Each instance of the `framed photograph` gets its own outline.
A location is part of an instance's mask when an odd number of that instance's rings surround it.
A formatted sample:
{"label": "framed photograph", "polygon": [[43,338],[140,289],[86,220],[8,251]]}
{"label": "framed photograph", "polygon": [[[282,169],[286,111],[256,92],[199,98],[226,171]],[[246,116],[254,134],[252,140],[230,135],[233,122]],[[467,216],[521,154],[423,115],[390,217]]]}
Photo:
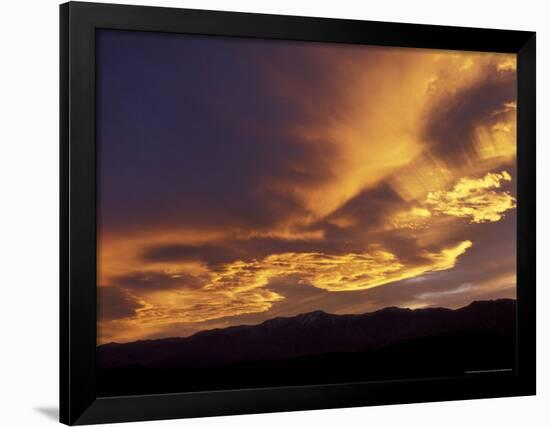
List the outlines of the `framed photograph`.
{"label": "framed photograph", "polygon": [[531,32],[71,2],[60,6],[61,264],[61,346],[60,413],[63,424],[83,424],[527,395],[535,394],[535,33]]}

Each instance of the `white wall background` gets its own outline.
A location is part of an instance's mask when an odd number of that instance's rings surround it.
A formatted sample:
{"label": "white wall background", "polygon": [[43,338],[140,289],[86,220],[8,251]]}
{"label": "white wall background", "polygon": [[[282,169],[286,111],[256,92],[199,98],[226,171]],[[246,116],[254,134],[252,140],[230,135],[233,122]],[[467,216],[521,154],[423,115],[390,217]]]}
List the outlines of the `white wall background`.
{"label": "white wall background", "polygon": [[[58,2],[51,0],[14,0],[1,2],[0,47],[0,299],[0,425],[36,427],[56,423],[58,399]],[[547,218],[550,205],[545,197],[550,180],[549,150],[545,140],[548,135],[548,116],[549,82],[543,77],[550,75],[546,53],[550,43],[549,3],[539,0],[468,0],[452,1],[430,0],[339,1],[273,0],[230,0],[149,1],[127,0],[136,4],[391,21],[533,30],[538,32],[538,290],[538,397],[532,397],[378,407],[156,422],[142,424],[153,426],[244,427],[292,425],[387,426],[482,426],[549,425],[550,385],[549,330],[550,310],[545,310],[550,295],[548,284],[550,278],[546,242],[550,236]]]}

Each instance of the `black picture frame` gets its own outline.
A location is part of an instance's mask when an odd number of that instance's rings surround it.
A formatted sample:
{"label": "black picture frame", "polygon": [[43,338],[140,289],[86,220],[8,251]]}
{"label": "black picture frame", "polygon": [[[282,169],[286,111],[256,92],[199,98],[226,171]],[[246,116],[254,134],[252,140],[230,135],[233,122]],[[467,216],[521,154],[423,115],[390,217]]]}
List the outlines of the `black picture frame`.
{"label": "black picture frame", "polygon": [[[528,395],[535,394],[535,131],[535,38],[535,32],[393,23],[150,7],[70,2],[60,5],[60,422],[70,425],[297,410]],[[95,31],[100,28],[326,42],[513,53],[517,54],[518,117],[517,305],[517,371],[482,373],[456,378],[438,378],[414,380],[236,390],[207,392],[98,398],[96,393],[96,184],[95,113]]]}

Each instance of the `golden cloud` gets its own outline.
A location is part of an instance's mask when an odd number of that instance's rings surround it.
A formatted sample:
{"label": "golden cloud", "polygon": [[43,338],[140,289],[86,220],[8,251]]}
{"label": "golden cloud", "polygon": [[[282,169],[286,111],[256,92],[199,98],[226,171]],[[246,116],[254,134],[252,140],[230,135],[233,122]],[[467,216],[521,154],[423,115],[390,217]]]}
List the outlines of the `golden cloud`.
{"label": "golden cloud", "polygon": [[[136,310],[134,315],[117,319],[100,321],[98,331],[98,343],[104,343],[114,341],[131,341],[145,336],[158,334],[174,325],[182,325],[178,334],[182,333],[186,325],[232,316],[263,312],[269,310],[274,303],[284,298],[280,295],[268,289],[261,288],[249,290],[235,289],[230,291],[218,290],[185,289],[178,291],[165,291],[145,293],[139,297],[131,296],[141,307]],[[195,327],[190,330],[195,331]]]}
{"label": "golden cloud", "polygon": [[[504,171],[500,173],[488,173],[480,178],[465,177],[458,180],[450,190],[429,191],[423,201],[408,209],[401,210],[389,216],[385,226],[386,230],[398,229],[425,230],[438,224],[438,220],[442,220],[446,217],[467,218],[472,223],[496,222],[503,218],[505,212],[516,207],[516,199],[507,191],[498,191],[502,186],[502,182],[510,182],[512,178],[508,172]],[[437,227],[438,231],[442,227]]]}
{"label": "golden cloud", "polygon": [[508,210],[516,207],[516,200],[508,191],[494,191],[501,187],[501,181],[511,181],[511,177],[506,171],[499,173],[488,173],[482,178],[477,179],[467,178],[461,178],[450,191],[439,191],[431,192],[427,195],[426,204],[434,213],[469,219],[473,223],[493,222],[501,220],[504,213]]}
{"label": "golden cloud", "polygon": [[211,281],[205,286],[203,290],[224,290],[231,293],[235,290],[239,292],[248,291],[265,286],[275,277],[285,275],[296,275],[298,283],[311,285],[331,292],[363,290],[418,276],[427,272],[446,270],[454,267],[457,258],[472,246],[472,242],[467,240],[437,252],[419,251],[418,257],[421,261],[414,264],[409,264],[387,250],[377,247],[363,253],[351,253],[334,255],[321,253],[287,253],[270,255],[262,259],[249,262],[239,261],[226,265],[221,272],[213,273]]}
{"label": "golden cloud", "polygon": [[163,292],[146,295],[144,299],[144,307],[137,311],[135,320],[139,323],[150,323],[159,324],[179,322],[189,323],[205,321],[218,318],[260,312],[268,310],[274,302],[281,300],[282,296],[266,288],[250,289],[244,289],[222,290],[184,290],[176,292]]}
{"label": "golden cloud", "polygon": [[474,131],[473,140],[475,150],[480,160],[498,164],[502,164],[513,161],[516,156],[516,128],[517,116],[516,114],[517,106],[515,102],[508,102],[503,105],[502,108],[494,112],[488,121],[477,126]]}
{"label": "golden cloud", "polygon": [[410,202],[410,201],[423,199],[428,192],[447,188],[455,179],[455,172],[446,164],[442,160],[428,152],[414,159],[410,164],[403,168],[390,179],[390,184],[403,200]]}
{"label": "golden cloud", "polygon": [[[350,48],[345,50],[323,46],[315,57],[319,67],[330,71],[331,81],[339,82],[336,91],[329,84],[322,92],[294,74],[278,73],[273,84],[280,96],[303,108],[306,117],[311,117],[293,125],[288,131],[297,143],[325,153],[324,160],[313,166],[324,179],[306,183],[288,182],[284,178],[264,183],[272,191],[291,194],[310,215],[300,219],[305,223],[325,218],[362,191],[393,177],[397,182],[403,170],[425,154],[430,145],[423,134],[426,122],[433,110],[455,98],[457,94],[476,85],[493,72],[511,72],[510,64],[515,64],[515,56],[500,54],[470,54],[411,49]],[[432,159],[432,164],[426,164],[425,176],[432,191],[434,181],[443,186],[455,178],[438,159]],[[404,191],[409,197],[421,192],[426,180],[416,184],[405,178],[406,183],[401,182]],[[498,145],[498,150],[510,152],[509,143],[496,133],[490,142]],[[292,169],[311,174],[310,165],[291,164]],[[487,155],[487,137],[479,148]]]}
{"label": "golden cloud", "polygon": [[388,227],[388,229],[399,228],[418,229],[427,227],[428,219],[432,216],[431,212],[427,209],[423,207],[412,207],[411,209],[404,211],[397,212],[390,220]]}
{"label": "golden cloud", "polygon": [[469,241],[463,241],[449,248],[444,249],[439,252],[420,251],[419,256],[422,261],[418,264],[408,264],[404,261],[400,260],[393,254],[384,250],[377,250],[359,254],[353,253],[341,255],[330,255],[314,253],[298,254],[283,254],[283,256],[270,256],[267,260],[268,265],[282,269],[281,272],[290,271],[301,276],[300,282],[310,284],[315,287],[332,292],[364,290],[419,276],[425,273],[450,269],[455,266],[457,258],[465,252],[473,244]]}
{"label": "golden cloud", "polygon": [[127,329],[142,328],[157,328],[163,325],[178,323],[196,323],[231,316],[268,311],[276,301],[281,301],[284,297],[266,287],[271,280],[279,276],[292,276],[296,278],[296,286],[311,286],[331,292],[363,290],[419,276],[425,273],[446,270],[454,267],[458,257],[473,245],[470,241],[463,241],[436,252],[420,251],[417,262],[408,263],[390,252],[380,248],[374,248],[367,252],[335,255],[319,253],[287,253],[270,255],[262,259],[248,262],[238,261],[226,265],[219,271],[211,271],[205,285],[200,288],[183,288],[177,291],[173,290],[145,292],[142,296],[132,296],[141,305],[132,317],[104,322],[111,325],[110,329],[114,330],[113,324],[125,324]]}

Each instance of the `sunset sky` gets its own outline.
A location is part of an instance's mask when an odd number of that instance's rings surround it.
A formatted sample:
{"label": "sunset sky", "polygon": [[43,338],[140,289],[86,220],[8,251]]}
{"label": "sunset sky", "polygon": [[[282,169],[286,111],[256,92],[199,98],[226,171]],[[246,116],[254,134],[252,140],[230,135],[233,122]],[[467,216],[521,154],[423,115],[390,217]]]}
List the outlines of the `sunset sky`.
{"label": "sunset sky", "polygon": [[362,313],[390,306],[416,308],[433,306],[460,307],[474,300],[516,296],[516,55],[362,46],[101,30],[97,35],[98,266],[98,343],[188,335],[203,329],[258,323],[270,318],[320,310],[333,313]]}

